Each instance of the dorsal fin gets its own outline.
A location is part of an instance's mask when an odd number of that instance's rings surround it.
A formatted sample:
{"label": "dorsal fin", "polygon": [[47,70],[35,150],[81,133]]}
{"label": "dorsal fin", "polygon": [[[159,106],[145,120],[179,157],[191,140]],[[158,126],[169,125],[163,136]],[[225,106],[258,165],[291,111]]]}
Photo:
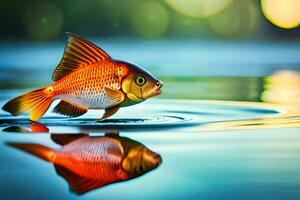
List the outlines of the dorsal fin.
{"label": "dorsal fin", "polygon": [[99,180],[84,178],[86,177],[81,176],[70,170],[62,166],[56,165],[54,165],[56,170],[57,174],[65,178],[68,183],[71,190],[72,191],[78,194],[83,194],[90,191],[104,186],[111,183],[111,182],[108,180],[103,179],[103,181]]}
{"label": "dorsal fin", "polygon": [[79,36],[72,33],[67,33],[68,37],[68,41],[66,46],[65,49],[64,54],[59,64],[56,68],[54,72],[52,77],[53,81],[56,81],[73,71],[80,67],[92,64],[98,62],[102,60],[108,60],[112,58],[103,50],[91,42],[88,41],[84,39]]}

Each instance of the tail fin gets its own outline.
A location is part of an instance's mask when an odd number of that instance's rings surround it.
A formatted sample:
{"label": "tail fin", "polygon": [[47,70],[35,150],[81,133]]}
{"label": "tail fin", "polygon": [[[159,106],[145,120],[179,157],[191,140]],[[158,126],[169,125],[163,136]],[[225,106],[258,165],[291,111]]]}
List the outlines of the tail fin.
{"label": "tail fin", "polygon": [[28,110],[30,110],[30,118],[32,121],[36,121],[40,119],[43,116],[50,106],[53,100],[52,90],[47,90],[47,88],[42,88],[25,94],[21,96],[15,98],[6,103],[2,108],[4,110],[11,113],[11,114],[15,116],[20,114]]}
{"label": "tail fin", "polygon": [[8,145],[15,148],[31,154],[42,159],[46,161],[53,162],[55,158],[55,154],[53,150],[51,148],[38,144],[20,143],[5,143]]}

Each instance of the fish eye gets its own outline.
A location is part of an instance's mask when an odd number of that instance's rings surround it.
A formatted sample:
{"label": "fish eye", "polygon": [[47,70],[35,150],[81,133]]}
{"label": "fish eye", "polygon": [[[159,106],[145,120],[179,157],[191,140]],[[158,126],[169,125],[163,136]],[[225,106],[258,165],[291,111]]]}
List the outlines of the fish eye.
{"label": "fish eye", "polygon": [[145,84],[146,82],[146,81],[145,77],[141,76],[138,76],[135,81],[137,85],[141,86]]}
{"label": "fish eye", "polygon": [[160,86],[160,81],[156,81],[156,86]]}

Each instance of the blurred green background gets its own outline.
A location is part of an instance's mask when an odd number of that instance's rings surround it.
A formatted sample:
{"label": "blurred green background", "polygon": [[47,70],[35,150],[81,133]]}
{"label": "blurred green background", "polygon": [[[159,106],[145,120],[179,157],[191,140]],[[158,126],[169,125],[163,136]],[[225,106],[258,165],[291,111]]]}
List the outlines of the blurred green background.
{"label": "blurred green background", "polygon": [[[113,58],[133,62],[147,69],[165,82],[163,98],[213,99],[224,100],[261,101],[300,104],[300,27],[300,0],[147,0],[28,0],[24,1],[14,0],[0,0],[0,20],[2,27],[0,33],[0,86],[1,90],[36,88],[51,83],[51,74],[62,56],[66,40],[65,31],[72,32],[84,37],[98,45],[110,54]],[[4,93],[11,97],[11,93]]]}
{"label": "blurred green background", "polygon": [[79,35],[101,37],[160,38],[213,38],[240,39],[269,39],[288,40],[300,38],[299,26],[300,20],[300,0],[264,0],[260,1],[256,0],[125,0],[121,1],[111,0],[30,0],[23,1],[14,0],[0,0],[0,21],[2,26],[0,34],[0,39],[44,40],[61,38],[65,31],[75,32]]}

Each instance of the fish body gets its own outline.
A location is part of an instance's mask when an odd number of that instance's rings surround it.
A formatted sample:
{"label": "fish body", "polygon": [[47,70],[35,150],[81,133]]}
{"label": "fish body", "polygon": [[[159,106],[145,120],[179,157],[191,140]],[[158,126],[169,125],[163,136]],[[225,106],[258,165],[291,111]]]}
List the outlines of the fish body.
{"label": "fish body", "polygon": [[107,61],[101,61],[97,63],[77,70],[58,81],[52,85],[55,93],[55,99],[60,99],[74,103],[80,106],[95,109],[104,109],[114,105],[114,102],[110,100],[108,95],[105,90],[105,88],[109,88],[116,91],[121,91],[121,81],[117,74],[118,68],[118,64],[114,61],[109,60]]}
{"label": "fish body", "polygon": [[76,117],[85,114],[90,109],[102,109],[106,110],[100,120],[104,120],[118,111],[120,107],[132,105],[139,103],[149,98],[161,94],[162,82],[156,78],[150,73],[138,66],[127,62],[112,59],[106,52],[92,43],[74,34],[69,34],[68,42],[62,59],[53,74],[52,78],[54,82],[46,87],[24,94],[11,100],[3,106],[3,110],[10,112],[13,115],[18,115],[28,110],[30,111],[30,118],[33,122],[39,120],[49,108],[53,101],[57,100],[61,100],[59,104],[54,108],[54,112],[71,117]]}
{"label": "fish body", "polygon": [[122,156],[123,156],[121,151],[123,147],[121,147],[119,142],[116,139],[108,137],[102,137],[96,138],[84,137],[64,146],[60,149],[52,151],[54,155],[52,162],[56,164],[64,167],[81,176],[86,178],[100,181],[104,184],[128,179],[129,177],[126,173],[121,166]]}
{"label": "fish body", "polygon": [[51,135],[52,139],[59,144],[64,146],[59,149],[53,149],[39,144],[21,143],[6,143],[10,146],[29,153],[49,162],[53,163],[56,169],[57,173],[65,178],[74,192],[81,194],[106,185],[113,183],[127,180],[141,175],[156,168],[162,161],[160,155],[152,151],[139,142],[127,138],[115,136],[92,137],[84,135]]}

